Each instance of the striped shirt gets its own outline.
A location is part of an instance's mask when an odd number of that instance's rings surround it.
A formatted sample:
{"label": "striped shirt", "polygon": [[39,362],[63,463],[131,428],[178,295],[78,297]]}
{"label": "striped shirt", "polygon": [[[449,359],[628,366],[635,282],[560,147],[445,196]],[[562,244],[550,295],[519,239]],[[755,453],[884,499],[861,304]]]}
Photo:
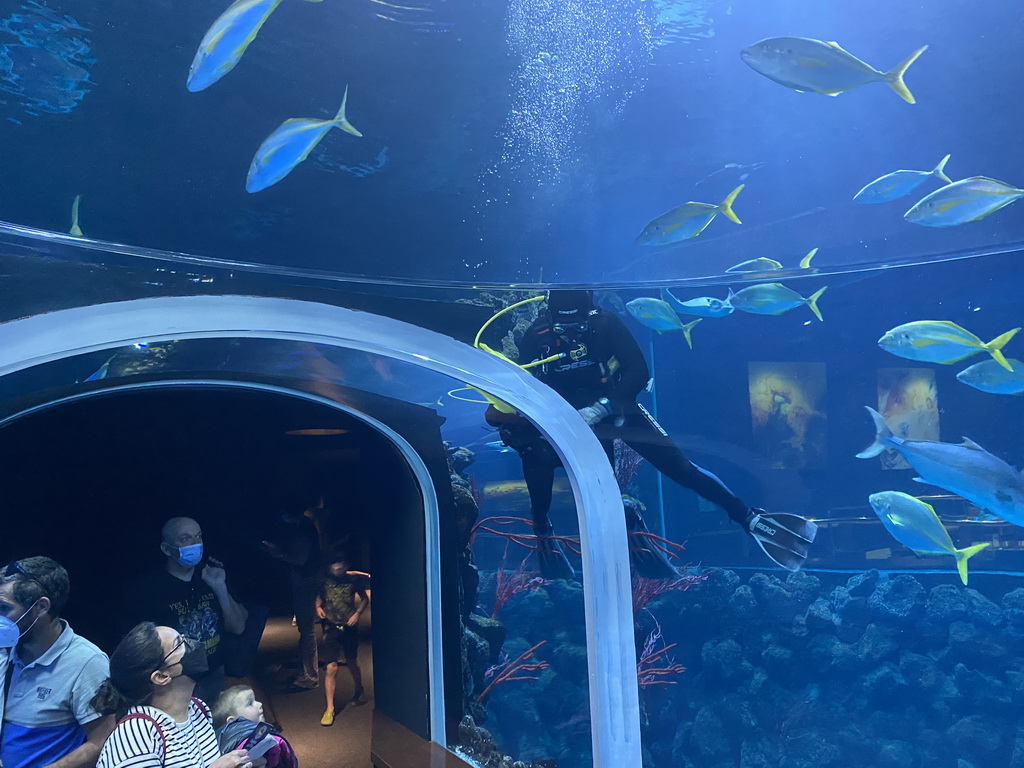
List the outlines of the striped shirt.
{"label": "striped shirt", "polygon": [[206,768],[221,756],[211,716],[196,704],[194,699],[190,703],[187,721],[178,723],[162,710],[146,706],[133,707],[127,711],[129,716],[136,713],[150,716],[160,724],[160,730],[149,720],[137,717],[120,722],[105,743],[95,768]]}

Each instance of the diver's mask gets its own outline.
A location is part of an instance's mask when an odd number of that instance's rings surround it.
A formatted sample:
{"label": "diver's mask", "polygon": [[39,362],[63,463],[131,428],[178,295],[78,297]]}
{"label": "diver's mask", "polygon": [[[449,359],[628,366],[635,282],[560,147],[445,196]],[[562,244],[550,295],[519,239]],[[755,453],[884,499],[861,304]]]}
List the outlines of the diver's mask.
{"label": "diver's mask", "polygon": [[552,328],[553,332],[569,343],[575,343],[579,341],[589,329],[589,323],[586,321],[570,322],[562,321],[552,323]]}

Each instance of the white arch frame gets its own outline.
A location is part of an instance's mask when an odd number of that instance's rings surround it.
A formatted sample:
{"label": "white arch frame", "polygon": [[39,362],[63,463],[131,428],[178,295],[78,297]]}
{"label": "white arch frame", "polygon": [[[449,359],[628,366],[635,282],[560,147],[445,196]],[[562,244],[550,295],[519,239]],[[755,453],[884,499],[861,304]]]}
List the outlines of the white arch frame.
{"label": "white arch frame", "polygon": [[[642,768],[630,576],[624,519],[618,487],[600,442],[568,403],[524,371],[449,337],[389,318],[334,306],[288,299],[240,296],[193,296],[141,299],[62,310],[0,324],[0,376],[74,355],[137,343],[182,339],[249,337],[301,341],[359,350],[407,362],[438,372],[484,390],[517,409],[538,427],[561,457],[577,504],[581,541],[594,765],[603,768]],[[439,674],[431,684],[431,732],[433,740],[444,745],[443,693]],[[429,646],[434,659],[440,658],[439,605],[431,605]],[[428,583],[439,579],[439,565],[435,551],[428,575]]]}

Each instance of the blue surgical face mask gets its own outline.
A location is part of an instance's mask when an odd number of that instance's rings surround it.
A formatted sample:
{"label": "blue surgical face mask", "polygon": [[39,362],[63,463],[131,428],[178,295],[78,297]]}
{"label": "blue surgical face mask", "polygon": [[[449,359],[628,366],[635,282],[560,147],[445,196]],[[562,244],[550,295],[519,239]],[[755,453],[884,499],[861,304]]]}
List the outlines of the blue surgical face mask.
{"label": "blue surgical face mask", "polygon": [[178,548],[178,562],[185,566],[195,566],[202,560],[203,554],[203,544],[195,544]]}
{"label": "blue surgical face mask", "polygon": [[12,620],[6,617],[0,617],[0,648],[11,648],[15,647],[22,637],[30,631],[38,619],[38,616],[24,632],[20,631],[17,622],[31,611],[38,601],[38,598],[18,619]]}

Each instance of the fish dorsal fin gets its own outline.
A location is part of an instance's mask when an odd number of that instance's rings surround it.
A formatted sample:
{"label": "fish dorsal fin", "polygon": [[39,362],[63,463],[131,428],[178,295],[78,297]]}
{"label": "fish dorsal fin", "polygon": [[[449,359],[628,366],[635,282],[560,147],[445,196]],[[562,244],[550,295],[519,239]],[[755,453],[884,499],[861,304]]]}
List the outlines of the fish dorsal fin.
{"label": "fish dorsal fin", "polygon": [[973,441],[966,437],[963,437],[962,447],[974,450],[983,451],[985,450],[982,447]]}
{"label": "fish dorsal fin", "polygon": [[841,46],[836,42],[834,41],[826,41],[826,45],[837,49],[842,50]]}
{"label": "fish dorsal fin", "polygon": [[728,294],[725,300],[727,302],[731,301],[735,294],[731,287],[728,287]]}

